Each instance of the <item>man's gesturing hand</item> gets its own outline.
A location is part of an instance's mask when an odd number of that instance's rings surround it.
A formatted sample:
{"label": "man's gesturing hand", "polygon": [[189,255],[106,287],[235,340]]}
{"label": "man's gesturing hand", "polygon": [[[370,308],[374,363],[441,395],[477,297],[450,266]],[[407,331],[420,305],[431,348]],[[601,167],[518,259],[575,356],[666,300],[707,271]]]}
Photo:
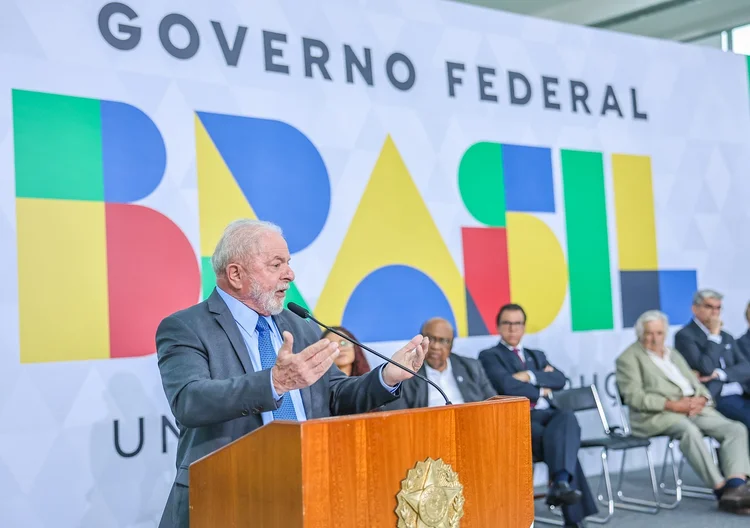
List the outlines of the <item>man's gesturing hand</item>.
{"label": "man's gesturing hand", "polygon": [[323,376],[333,363],[334,359],[339,355],[338,343],[323,339],[306,348],[298,354],[293,354],[293,336],[286,330],[283,334],[284,342],[278,353],[276,363],[272,369],[272,380],[276,393],[280,396],[292,390],[304,388],[310,386]]}
{"label": "man's gesturing hand", "polygon": [[[420,369],[423,363],[426,352],[429,346],[429,339],[421,335],[417,335],[408,343],[394,354],[390,359],[405,366],[416,372]],[[392,387],[405,380],[413,376],[409,373],[391,364],[387,364],[382,372],[383,381],[387,385]]]}

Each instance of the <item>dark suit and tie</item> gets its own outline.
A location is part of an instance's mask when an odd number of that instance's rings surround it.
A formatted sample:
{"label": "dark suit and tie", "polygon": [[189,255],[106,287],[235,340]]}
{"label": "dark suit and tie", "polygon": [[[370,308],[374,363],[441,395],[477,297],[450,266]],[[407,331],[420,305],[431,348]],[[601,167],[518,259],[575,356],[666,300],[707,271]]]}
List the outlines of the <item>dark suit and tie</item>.
{"label": "dark suit and tie", "polygon": [[[547,499],[548,504],[561,505],[566,525],[577,526],[585,517],[595,514],[598,510],[578,458],[581,431],[575,415],[571,412],[554,408],[554,400],[550,399],[551,391],[563,389],[566,383],[565,375],[550,364],[543,352],[525,348],[520,344],[526,317],[521,307],[517,305],[508,305],[500,309],[498,316],[498,328],[501,334],[518,344],[512,347],[503,340],[494,347],[480,352],[479,359],[491,383],[498,394],[525,397],[530,400],[532,448],[533,459],[547,463],[551,483]],[[529,382],[519,379],[529,377]]]}
{"label": "dark suit and tie", "polygon": [[[212,259],[218,285],[207,300],[165,318],[158,327],[156,337],[158,364],[166,397],[176,421],[179,433],[176,459],[177,475],[161,519],[160,528],[187,528],[189,524],[188,500],[190,464],[273,420],[299,420],[367,412],[400,397],[400,382],[409,377],[399,369],[378,368],[360,377],[347,377],[334,364],[338,343],[321,340],[318,326],[282,309],[286,290],[294,277],[290,267],[288,247],[276,225],[252,220],[240,220],[227,227]],[[427,343],[419,335],[393,355],[393,359],[417,369],[421,367]]]}

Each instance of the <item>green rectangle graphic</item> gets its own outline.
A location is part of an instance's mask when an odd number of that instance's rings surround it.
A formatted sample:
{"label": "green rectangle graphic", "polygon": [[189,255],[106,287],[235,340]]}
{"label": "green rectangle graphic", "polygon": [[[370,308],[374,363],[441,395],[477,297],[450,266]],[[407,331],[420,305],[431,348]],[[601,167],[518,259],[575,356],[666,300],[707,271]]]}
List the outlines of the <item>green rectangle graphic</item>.
{"label": "green rectangle graphic", "polygon": [[613,329],[613,315],[606,203],[605,199],[603,157],[601,153],[567,150],[561,150],[568,253],[572,325],[572,331]]}
{"label": "green rectangle graphic", "polygon": [[104,201],[101,112],[98,100],[19,90],[12,90],[16,178],[16,196],[22,198]]}

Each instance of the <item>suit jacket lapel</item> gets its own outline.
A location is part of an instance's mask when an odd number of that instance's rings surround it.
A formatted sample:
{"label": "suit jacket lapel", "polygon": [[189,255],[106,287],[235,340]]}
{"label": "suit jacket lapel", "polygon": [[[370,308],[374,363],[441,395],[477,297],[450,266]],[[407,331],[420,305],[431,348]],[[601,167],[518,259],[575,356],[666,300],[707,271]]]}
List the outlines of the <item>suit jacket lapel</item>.
{"label": "suit jacket lapel", "polygon": [[[312,402],[312,397],[311,386],[309,386],[299,390],[301,396],[306,416],[311,418],[313,409]],[[272,317],[283,339],[283,332],[286,331],[292,332],[290,325],[287,323],[286,318],[281,315],[285,312],[281,312],[283,313]],[[296,340],[295,338],[293,345],[293,353],[297,353],[301,352],[303,344],[301,340]]]}
{"label": "suit jacket lapel", "polygon": [[229,309],[215,289],[209,297],[207,301],[209,310],[213,313],[215,318],[226,334],[245,372],[245,373],[254,371],[247,348],[237,325]]}
{"label": "suit jacket lapel", "polygon": [[460,359],[456,359],[454,354],[450,354],[452,372],[463,399],[465,403],[476,401],[478,398],[474,393],[472,385],[469,379],[468,373],[465,368],[463,363]]}
{"label": "suit jacket lapel", "polygon": [[[412,378],[403,384],[403,393],[402,397],[406,401],[409,408],[416,408],[427,407],[429,402],[429,385],[422,380],[416,378]],[[417,372],[422,376],[427,377],[427,373],[423,363],[421,368]]]}
{"label": "suit jacket lapel", "polygon": [[[498,350],[501,358],[505,363],[510,362],[515,372],[519,372],[523,371],[527,368],[515,352],[510,348],[501,342],[498,346]],[[524,351],[528,359],[529,356],[528,351]]]}

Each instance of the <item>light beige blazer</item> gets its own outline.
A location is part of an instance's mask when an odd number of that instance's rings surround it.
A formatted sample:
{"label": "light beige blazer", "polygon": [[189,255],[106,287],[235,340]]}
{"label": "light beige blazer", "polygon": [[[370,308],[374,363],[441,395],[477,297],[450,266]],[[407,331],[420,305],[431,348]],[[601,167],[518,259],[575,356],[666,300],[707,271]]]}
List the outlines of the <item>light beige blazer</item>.
{"label": "light beige blazer", "polygon": [[[659,435],[666,429],[683,418],[685,415],[666,411],[664,407],[667,400],[676,401],[684,397],[681,389],[666,376],[649,357],[645,349],[639,342],[634,342],[616,359],[616,379],[625,404],[630,407],[630,423],[634,435],[648,437]],[[671,359],[695,390],[695,396],[702,396],[710,400],[708,405],[712,405],[711,394],[705,386],[701,384],[684,359],[676,349],[670,349]]]}

